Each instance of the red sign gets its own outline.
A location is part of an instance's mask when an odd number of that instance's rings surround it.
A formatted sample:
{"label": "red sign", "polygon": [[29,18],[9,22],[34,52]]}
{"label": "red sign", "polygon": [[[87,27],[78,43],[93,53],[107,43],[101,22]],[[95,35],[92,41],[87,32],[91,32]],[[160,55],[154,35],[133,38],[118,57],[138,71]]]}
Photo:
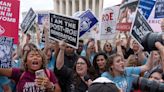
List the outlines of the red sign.
{"label": "red sign", "polygon": [[132,29],[131,28],[131,24],[133,23],[117,23],[116,30],[125,31]]}
{"label": "red sign", "polygon": [[20,1],[18,0],[0,0],[0,36],[4,36],[13,37],[14,39],[14,43],[18,43],[18,32],[19,28],[18,30],[19,22],[19,13]]}

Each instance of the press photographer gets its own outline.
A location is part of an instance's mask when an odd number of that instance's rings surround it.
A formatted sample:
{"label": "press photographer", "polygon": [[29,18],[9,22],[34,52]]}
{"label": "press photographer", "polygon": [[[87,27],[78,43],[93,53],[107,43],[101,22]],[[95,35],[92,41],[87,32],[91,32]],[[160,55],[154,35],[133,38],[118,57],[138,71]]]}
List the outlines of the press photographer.
{"label": "press photographer", "polygon": [[138,43],[140,43],[144,49],[144,50],[149,52],[153,50],[156,50],[155,43],[156,42],[158,41],[159,42],[162,44],[164,44],[164,33],[162,32],[153,32],[153,31],[149,24],[148,24],[146,20],[143,16],[139,11],[137,11],[134,23],[133,22],[132,28],[131,35],[136,39]]}
{"label": "press photographer", "polygon": [[133,75],[134,79],[132,86],[131,92],[136,92],[134,91],[138,90],[142,92],[164,92],[164,86],[163,79],[163,75],[160,70],[156,70],[148,77],[150,78],[147,78],[141,77],[137,75]]}
{"label": "press photographer", "polygon": [[157,42],[157,41],[162,43],[164,46],[164,33],[162,32],[150,32],[146,34],[145,35],[143,38],[143,42],[141,43],[144,48],[144,50],[149,51],[156,50],[157,48],[155,46],[155,42]]}

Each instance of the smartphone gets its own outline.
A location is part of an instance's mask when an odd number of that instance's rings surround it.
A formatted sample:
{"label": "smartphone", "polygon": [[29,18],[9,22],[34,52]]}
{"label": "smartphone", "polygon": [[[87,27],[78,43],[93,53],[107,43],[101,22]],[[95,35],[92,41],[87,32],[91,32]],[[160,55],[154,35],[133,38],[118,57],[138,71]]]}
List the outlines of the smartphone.
{"label": "smartphone", "polygon": [[40,69],[42,70],[38,70],[35,72],[35,76],[37,76],[41,78],[45,78],[46,76],[44,69]]}

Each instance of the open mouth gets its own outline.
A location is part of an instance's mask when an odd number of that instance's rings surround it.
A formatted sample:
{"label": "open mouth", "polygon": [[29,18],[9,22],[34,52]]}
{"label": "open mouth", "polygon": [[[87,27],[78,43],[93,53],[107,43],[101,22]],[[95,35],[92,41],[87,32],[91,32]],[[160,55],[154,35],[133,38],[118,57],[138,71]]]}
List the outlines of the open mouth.
{"label": "open mouth", "polygon": [[32,61],[32,66],[38,66],[39,64],[39,62],[37,61]]}

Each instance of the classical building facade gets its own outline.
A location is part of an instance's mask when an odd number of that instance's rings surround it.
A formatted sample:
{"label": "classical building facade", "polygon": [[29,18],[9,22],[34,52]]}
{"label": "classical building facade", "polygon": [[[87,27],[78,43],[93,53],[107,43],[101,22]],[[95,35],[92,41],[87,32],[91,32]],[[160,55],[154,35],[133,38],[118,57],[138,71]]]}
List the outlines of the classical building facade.
{"label": "classical building facade", "polygon": [[76,12],[80,12],[84,11],[88,9],[91,9],[93,13],[98,17],[96,18],[100,18],[103,7],[103,1],[105,0],[53,0],[54,2],[54,12],[57,13],[70,16],[74,15]]}

